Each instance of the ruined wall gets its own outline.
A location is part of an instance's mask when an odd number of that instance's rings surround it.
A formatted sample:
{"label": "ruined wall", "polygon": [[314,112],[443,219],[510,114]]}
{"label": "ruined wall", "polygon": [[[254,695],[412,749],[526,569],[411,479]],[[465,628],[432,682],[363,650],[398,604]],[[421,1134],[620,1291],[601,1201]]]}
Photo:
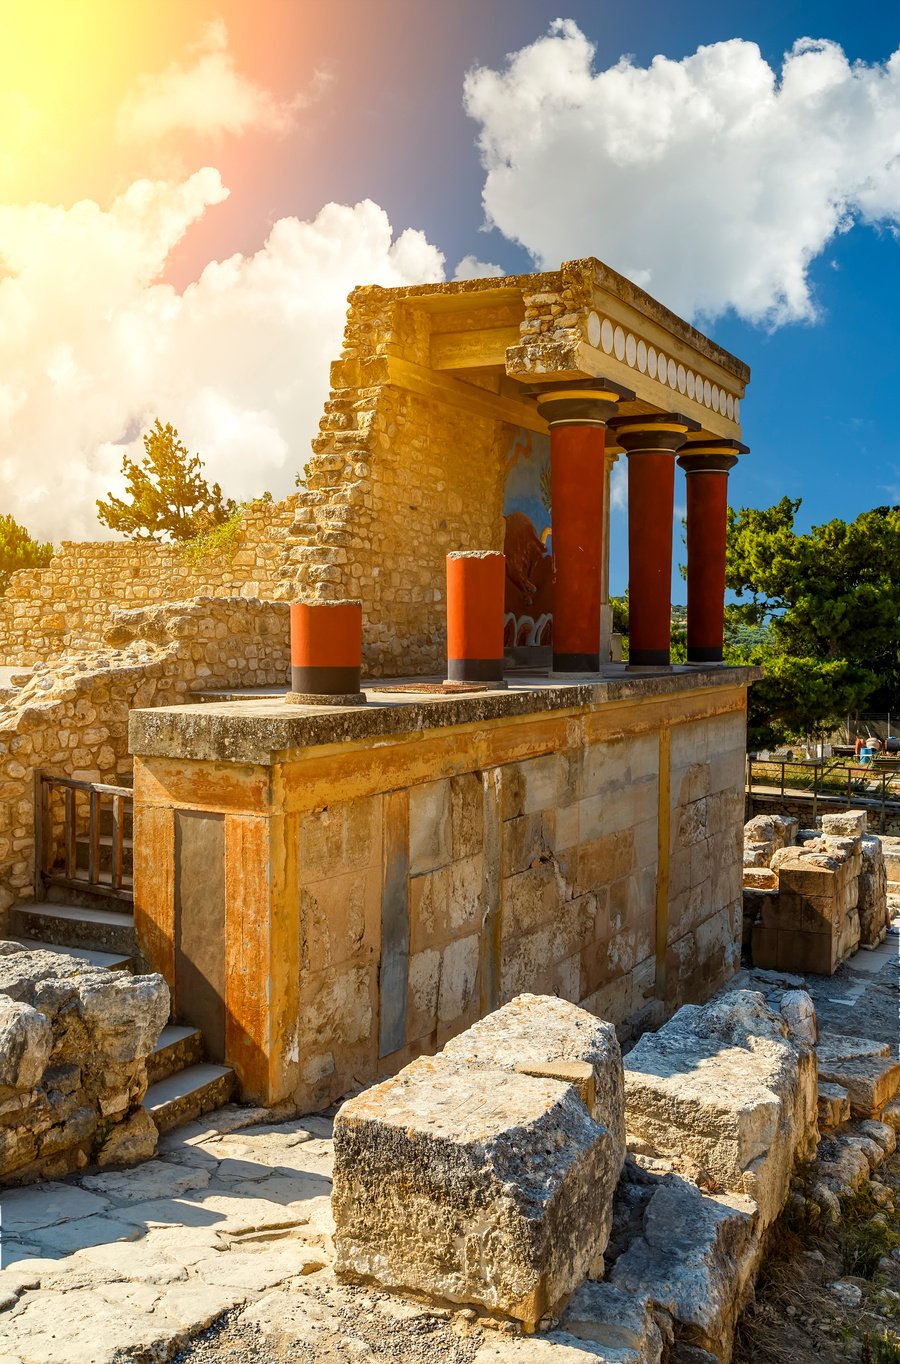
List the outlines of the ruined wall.
{"label": "ruined wall", "polygon": [[0,1185],[56,1177],[94,1162],[101,1165],[130,1164],[154,1154],[158,1134],[150,1117],[140,1106],[147,1089],[146,1060],[168,1018],[170,1000],[165,982],[157,975],[134,977],[126,972],[109,972],[51,952],[27,951],[10,941],[0,944],[0,1033],[4,1044],[0,1052]]}
{"label": "ruined wall", "polygon": [[[211,760],[198,733],[181,733],[177,712],[132,717],[135,764],[135,904],[139,941],[151,965],[174,984],[175,1007],[189,1022],[200,1003],[193,988],[182,996],[177,978],[178,820],[207,825],[209,856],[225,861],[204,918],[223,927],[206,972],[210,990],[225,995],[223,1057],[236,1067],[247,1094],[271,1101],[290,1093],[311,1109],[443,1042],[497,1005],[523,991],[557,994],[631,1030],[655,1024],[683,1002],[707,998],[738,966],[741,922],[741,830],[746,688],[722,685],[680,697],[654,696],[620,705],[577,706],[564,714],[514,713],[433,732],[392,732],[367,745],[351,739],[272,758],[273,768],[240,764],[241,725],[258,751],[275,716],[241,717],[232,742],[227,707],[215,708],[216,745],[231,761]],[[162,725],[167,749],[178,757],[147,756],[140,735]]]}
{"label": "ruined wall", "polygon": [[14,575],[5,595],[0,596],[0,664],[25,667],[58,657],[65,649],[100,645],[114,610],[168,602],[180,602],[200,596],[278,598],[284,537],[294,520],[296,497],[280,503],[261,503],[247,509],[233,543],[221,553],[212,552],[195,561],[178,545],[115,541],[95,543],[65,542],[45,570],[24,570]]}
{"label": "ruined wall", "polygon": [[287,684],[289,669],[289,605],[253,599],[205,599],[109,613],[106,630],[111,642],[99,649],[71,652],[36,670],[30,682],[0,706],[0,929],[4,912],[18,899],[30,897],[34,871],[34,772],[38,770],[54,775],[114,784],[132,772],[128,746],[128,711],[133,706],[173,705],[190,701],[192,693],[209,688]]}

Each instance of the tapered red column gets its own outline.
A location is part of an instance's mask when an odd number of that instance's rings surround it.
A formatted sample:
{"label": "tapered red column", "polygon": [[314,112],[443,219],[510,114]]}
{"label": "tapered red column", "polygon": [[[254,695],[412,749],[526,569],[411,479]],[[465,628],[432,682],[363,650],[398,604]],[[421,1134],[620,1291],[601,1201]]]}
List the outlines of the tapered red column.
{"label": "tapered red column", "polygon": [[687,537],[687,594],[688,600],[687,661],[696,664],[721,663],[723,659],[728,473],[735,464],[739,453],[747,453],[748,448],[736,441],[718,440],[705,442],[690,442],[678,460],[686,475]]}
{"label": "tapered red column", "polygon": [[607,549],[605,538],[605,433],[607,420],[617,412],[617,402],[634,397],[630,390],[602,379],[558,383],[541,390],[537,406],[550,425],[553,583],[553,673],[596,674],[600,666],[602,580]]}
{"label": "tapered red column", "polygon": [[633,667],[669,666],[670,656],[672,546],[675,456],[691,430],[699,430],[699,424],[675,412],[616,418],[612,424],[618,443],[626,450],[628,461],[629,586],[629,665]]}
{"label": "tapered red column", "polygon": [[504,653],[504,598],[506,574],[504,553],[490,551],[451,552],[447,557],[447,625],[448,681],[503,683]]}

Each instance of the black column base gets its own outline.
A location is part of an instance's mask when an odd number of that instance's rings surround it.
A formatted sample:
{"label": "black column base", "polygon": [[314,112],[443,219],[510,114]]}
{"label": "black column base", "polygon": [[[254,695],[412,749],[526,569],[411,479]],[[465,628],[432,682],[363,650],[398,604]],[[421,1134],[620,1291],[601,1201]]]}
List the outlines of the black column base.
{"label": "black column base", "polygon": [[595,653],[558,653],[554,651],[552,657],[552,674],[594,674],[600,671],[600,656],[599,651]]}
{"label": "black column base", "polygon": [[331,694],[341,695],[356,694],[360,692],[360,667],[298,666],[291,666],[291,689],[293,693],[322,695]]}
{"label": "black column base", "polygon": [[460,682],[502,682],[504,673],[504,659],[474,659],[470,658],[460,659],[448,658],[447,677],[449,681]]}
{"label": "black column base", "polygon": [[670,666],[670,653],[669,649],[657,650],[640,650],[630,649],[628,663],[629,667],[665,667]]}
{"label": "black column base", "polygon": [[702,647],[689,645],[687,651],[687,662],[696,664],[709,663],[723,663],[723,648]]}

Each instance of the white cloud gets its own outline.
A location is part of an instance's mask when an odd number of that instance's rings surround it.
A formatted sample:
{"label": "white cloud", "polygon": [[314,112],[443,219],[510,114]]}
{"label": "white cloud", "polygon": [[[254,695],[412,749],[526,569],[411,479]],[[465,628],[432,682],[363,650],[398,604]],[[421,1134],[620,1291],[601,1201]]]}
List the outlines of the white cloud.
{"label": "white cloud", "polygon": [[481,278],[498,277],[504,276],[507,272],[500,266],[492,263],[484,262],[470,254],[460,260],[454,272],[454,280],[461,281]]}
{"label": "white cloud", "polygon": [[510,57],[504,70],[475,69],[465,78],[465,108],[481,125],[480,142],[486,174],[483,200],[489,222],[528,249],[542,268],[585,255],[597,255],[685,316],[714,316],[732,308],[746,319],[775,324],[815,317],[808,267],[836,235],[859,222],[897,227],[900,222],[900,49],[884,65],[851,64],[836,43],[801,38],[786,56],[780,76],[765,62],[756,44],[738,39],[707,46],[678,62],[658,55],[646,69],[624,58],[605,70],[594,70],[595,49],[571,20],[556,20],[548,35]]}
{"label": "white cloud", "polygon": [[340,351],[348,292],[359,283],[395,285],[443,279],[443,256],[417,231],[407,230],[394,239],[386,213],[370,200],[351,207],[328,203],[310,223],[287,217],[276,222],[259,252],[211,263],[182,294],[158,280],[168,255],[196,219],[227,195],[216,170],[204,169],[182,182],[137,182],[106,209],[86,200],[68,209],[37,204],[0,207],[0,511],[11,513],[42,538],[99,538],[94,499],[120,487],[121,455],[143,456],[141,434],[156,416],[175,425],[189,449],[204,458],[207,476],[235,498],[292,491],[294,475],[305,463],[327,392],[329,363]]}
{"label": "white cloud", "polygon": [[290,101],[278,101],[271,93],[239,72],[228,48],[228,32],[222,19],[210,21],[192,52],[189,63],[174,62],[161,72],[139,76],[135,90],[127,95],[118,114],[117,130],[121,140],[154,142],[173,133],[186,131],[202,135],[239,134],[252,127],[283,134],[293,126],[296,112],[316,98],[331,80],[327,72],[317,71],[309,90]]}

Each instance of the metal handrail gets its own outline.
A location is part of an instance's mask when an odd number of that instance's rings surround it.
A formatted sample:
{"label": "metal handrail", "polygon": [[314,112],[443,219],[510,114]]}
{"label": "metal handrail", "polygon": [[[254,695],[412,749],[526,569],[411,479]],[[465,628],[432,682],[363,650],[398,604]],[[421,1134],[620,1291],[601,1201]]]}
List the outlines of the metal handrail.
{"label": "metal handrail", "polygon": [[[824,780],[841,767],[840,763],[829,760],[761,759],[747,756],[746,793],[751,815],[754,798],[754,767],[780,768],[780,782],[775,778],[775,784],[780,786],[779,800],[786,800],[789,792],[802,793],[811,792],[813,823],[816,817],[820,800],[831,806],[846,809],[860,805],[879,808],[880,833],[885,831],[887,816],[900,811],[900,788],[894,790],[893,782],[900,779],[900,766],[877,768],[873,765],[847,764],[846,791],[837,791]],[[788,785],[786,779],[787,768],[798,768],[806,774],[812,773],[812,788],[807,784],[796,786]],[[763,780],[759,785],[773,785],[772,781]]]}

